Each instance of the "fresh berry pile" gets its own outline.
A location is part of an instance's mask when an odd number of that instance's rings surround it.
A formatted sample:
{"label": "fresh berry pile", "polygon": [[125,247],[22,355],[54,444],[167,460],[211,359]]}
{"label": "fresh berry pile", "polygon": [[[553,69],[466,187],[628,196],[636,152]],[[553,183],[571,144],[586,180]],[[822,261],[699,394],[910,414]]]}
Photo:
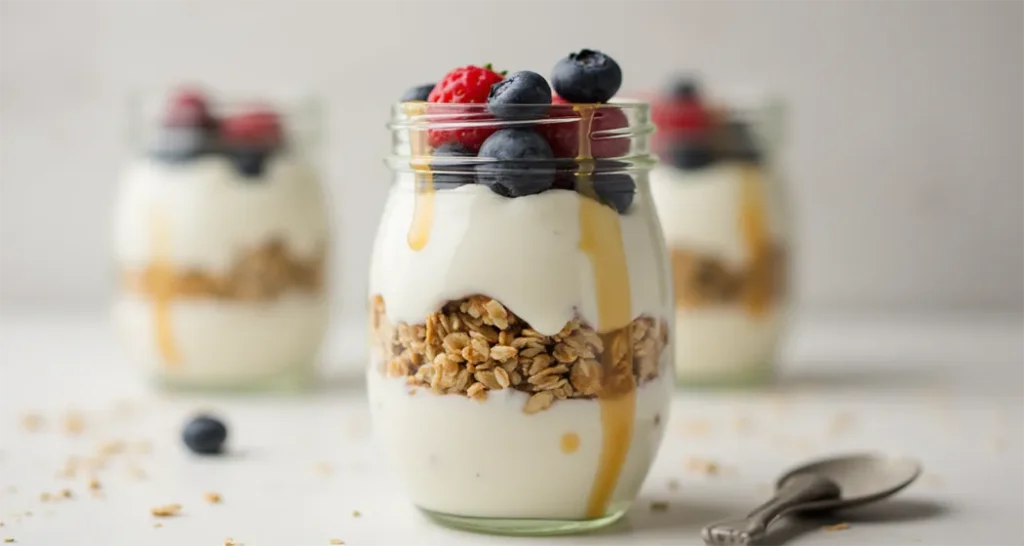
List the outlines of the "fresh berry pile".
{"label": "fresh berry pile", "polygon": [[[429,128],[427,140],[432,150],[431,165],[435,187],[441,189],[476,183],[485,185],[497,194],[511,198],[537,194],[554,189],[574,189],[580,144],[581,118],[574,104],[606,104],[622,86],[622,73],[618,64],[609,56],[598,51],[584,49],[558,61],[549,80],[533,71],[497,72],[490,66],[463,66],[450,71],[438,83],[415,86],[402,95],[402,101],[426,101],[429,113],[445,113],[445,120],[459,127]],[[591,157],[594,161],[593,190],[599,200],[621,213],[627,212],[633,200],[636,182],[625,172],[608,173],[611,159],[629,154],[630,140],[624,135],[629,119],[621,109],[611,106],[594,109],[589,133]],[[467,109],[444,109],[445,104],[480,105],[479,112],[467,113]]]}
{"label": "fresh berry pile", "polygon": [[727,159],[758,162],[761,155],[747,124],[737,119],[730,119],[707,103],[696,80],[691,77],[684,77],[675,81],[663,96],[652,102],[652,120],[658,129],[653,140],[653,148],[662,161],[682,170],[697,170]]}
{"label": "fresh berry pile", "polygon": [[285,142],[284,132],[279,115],[265,106],[251,106],[229,116],[218,118],[213,115],[207,98],[200,92],[190,89],[182,89],[172,96],[167,106],[157,135],[155,147],[152,151],[154,157],[168,163],[179,164],[210,155],[222,155],[229,158],[241,174],[248,178],[261,177],[270,156],[284,148]]}

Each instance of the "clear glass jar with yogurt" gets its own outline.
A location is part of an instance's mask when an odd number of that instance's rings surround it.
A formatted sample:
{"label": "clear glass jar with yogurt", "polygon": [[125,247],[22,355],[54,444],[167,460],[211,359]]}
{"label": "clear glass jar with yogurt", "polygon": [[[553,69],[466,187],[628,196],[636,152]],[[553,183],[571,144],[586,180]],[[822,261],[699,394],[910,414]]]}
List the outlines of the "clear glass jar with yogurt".
{"label": "clear glass jar with yogurt", "polygon": [[[661,442],[673,387],[671,283],[665,246],[649,190],[648,109],[645,103],[622,102],[607,105],[553,105],[547,115],[516,121],[496,121],[485,112],[486,105],[406,103],[396,107],[390,126],[394,137],[391,190],[378,229],[370,271],[372,351],[367,379],[377,437],[394,462],[414,505],[445,524],[476,530],[525,534],[581,531],[606,525],[621,516],[636,497]],[[543,132],[553,142],[567,143],[556,161],[504,160],[444,156],[430,145],[430,131],[492,131],[508,129]]]}
{"label": "clear glass jar with yogurt", "polygon": [[114,242],[119,287],[113,313],[131,357],[152,373],[160,384],[171,388],[249,390],[302,388],[310,384],[328,319],[327,255],[329,232],[324,195],[320,186],[316,155],[316,103],[310,100],[285,102],[251,101],[216,102],[196,90],[180,90],[168,96],[145,96],[133,103],[130,124],[133,153],[123,174],[116,203]]}
{"label": "clear glass jar with yogurt", "polygon": [[771,381],[790,309],[789,266],[791,259],[789,218],[778,158],[781,142],[782,106],[776,99],[753,96],[742,100],[716,102],[701,96],[693,83],[678,90],[675,96],[662,97],[655,107],[659,133],[655,145],[660,161],[651,174],[651,186],[670,253],[674,277],[677,380],[684,386],[755,386]]}

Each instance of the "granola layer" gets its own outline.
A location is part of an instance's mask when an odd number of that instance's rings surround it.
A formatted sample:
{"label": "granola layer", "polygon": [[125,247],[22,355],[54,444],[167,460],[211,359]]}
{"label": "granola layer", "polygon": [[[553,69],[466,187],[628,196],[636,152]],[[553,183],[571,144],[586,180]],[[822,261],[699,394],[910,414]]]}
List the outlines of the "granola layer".
{"label": "granola layer", "polygon": [[196,269],[176,270],[170,264],[152,263],[141,269],[122,271],[122,285],[127,291],[151,296],[168,294],[180,298],[207,298],[224,300],[255,301],[273,300],[291,290],[310,293],[319,293],[323,286],[324,259],[322,252],[312,259],[303,260],[291,255],[285,245],[279,240],[271,240],[264,244],[240,253],[226,273],[220,275]]}
{"label": "granola layer", "polygon": [[660,356],[668,343],[668,326],[666,320],[644,315],[603,338],[611,340],[610,347],[593,328],[578,319],[571,320],[557,335],[546,336],[530,328],[529,324],[496,300],[485,296],[476,296],[449,302],[438,312],[430,314],[422,324],[389,323],[384,298],[376,294],[371,301],[370,324],[375,352],[380,361],[380,372],[389,377],[405,377],[409,385],[428,388],[439,394],[457,394],[480,400],[486,399],[488,391],[514,389],[531,395],[523,408],[527,414],[546,410],[556,400],[593,398],[623,382],[604,381],[603,352],[611,349],[613,370],[622,370],[630,384],[641,385],[660,376]]}
{"label": "granola layer", "polygon": [[683,248],[672,248],[671,253],[676,307],[685,309],[754,302],[760,305],[769,305],[785,297],[786,287],[785,277],[786,259],[784,249],[780,246],[773,246],[767,253],[754,259],[744,267],[736,268],[717,258]]}

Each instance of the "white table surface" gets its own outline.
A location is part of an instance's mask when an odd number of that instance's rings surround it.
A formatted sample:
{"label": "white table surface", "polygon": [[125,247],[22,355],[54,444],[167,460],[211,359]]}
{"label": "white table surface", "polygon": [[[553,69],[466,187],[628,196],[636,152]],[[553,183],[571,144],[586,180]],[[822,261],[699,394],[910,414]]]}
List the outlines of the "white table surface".
{"label": "white table surface", "polygon": [[[804,317],[793,329],[779,386],[769,391],[732,393],[680,392],[675,396],[666,439],[638,502],[624,522],[594,535],[529,540],[478,535],[445,529],[428,522],[406,502],[383,457],[374,449],[358,362],[344,355],[354,345],[362,356],[363,330],[338,326],[324,354],[330,381],[307,397],[228,397],[166,395],[154,392],[121,353],[105,316],[5,315],[0,320],[0,535],[22,545],[220,545],[228,537],[247,545],[327,545],[333,537],[351,544],[510,544],[517,543],[697,545],[701,526],[713,519],[743,513],[761,501],[776,474],[807,457],[849,451],[876,450],[920,457],[926,470],[922,479],[890,501],[823,520],[790,522],[769,541],[809,545],[922,544],[1024,544],[1024,370],[1024,326],[1019,316]],[[191,457],[179,443],[179,427],[192,412],[209,408],[224,416],[231,428],[231,455],[218,458]],[[117,440],[149,443],[151,451],[113,454],[95,474],[102,488],[98,495],[88,491],[86,474],[67,479],[56,475],[70,455],[93,456],[100,444]],[[724,468],[717,477],[695,473],[685,464],[689,456],[713,460]],[[150,507],[180,502],[183,512],[155,527]],[[67,411],[77,411],[86,420],[81,434],[71,435],[61,429]],[[45,419],[39,431],[27,431],[21,420],[26,413],[37,413]],[[73,499],[43,502],[41,493],[55,494],[71,488]],[[204,492],[220,492],[224,502],[214,505],[203,501]],[[849,522],[847,530],[825,532],[822,524]],[[651,512],[653,501],[669,501],[667,512]]]}

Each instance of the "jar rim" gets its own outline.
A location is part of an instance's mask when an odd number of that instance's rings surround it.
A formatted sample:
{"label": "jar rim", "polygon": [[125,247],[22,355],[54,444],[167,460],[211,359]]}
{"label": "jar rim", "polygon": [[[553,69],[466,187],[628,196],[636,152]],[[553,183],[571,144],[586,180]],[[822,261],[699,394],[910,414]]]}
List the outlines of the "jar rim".
{"label": "jar rim", "polygon": [[[424,125],[442,124],[449,120],[454,121],[451,116],[458,116],[457,121],[461,124],[473,121],[467,115],[480,116],[480,122],[487,120],[492,125],[495,120],[489,112],[487,103],[430,103],[423,101],[407,101],[393,104],[391,108],[391,120],[387,125],[388,129],[395,130],[414,128],[420,128]],[[555,112],[582,109],[586,109],[596,112],[615,110],[632,113],[646,125],[650,109],[650,102],[641,99],[617,98],[605,103],[567,104],[549,104],[545,103],[529,104],[501,105],[505,111],[514,114],[519,111],[522,115],[512,115],[498,121],[503,125],[534,124],[546,118],[550,110]],[[539,114],[538,109],[550,109]]]}

